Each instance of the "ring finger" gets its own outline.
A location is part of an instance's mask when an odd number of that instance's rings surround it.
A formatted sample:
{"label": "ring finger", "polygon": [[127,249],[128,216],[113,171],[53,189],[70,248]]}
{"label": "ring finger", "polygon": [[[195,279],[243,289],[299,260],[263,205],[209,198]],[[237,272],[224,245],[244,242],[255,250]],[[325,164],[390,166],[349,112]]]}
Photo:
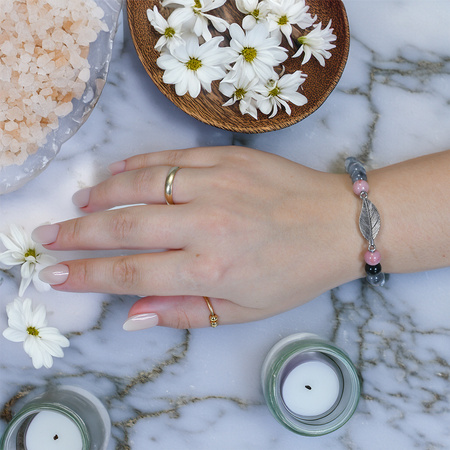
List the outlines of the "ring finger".
{"label": "ring finger", "polygon": [[[76,193],[73,198],[75,204],[87,212],[91,212],[132,204],[165,204],[165,181],[171,166],[156,166],[119,173],[91,188],[84,189]],[[177,172],[172,182],[174,204],[188,203],[197,197],[201,190],[202,180],[206,175],[204,169],[182,167]]]}

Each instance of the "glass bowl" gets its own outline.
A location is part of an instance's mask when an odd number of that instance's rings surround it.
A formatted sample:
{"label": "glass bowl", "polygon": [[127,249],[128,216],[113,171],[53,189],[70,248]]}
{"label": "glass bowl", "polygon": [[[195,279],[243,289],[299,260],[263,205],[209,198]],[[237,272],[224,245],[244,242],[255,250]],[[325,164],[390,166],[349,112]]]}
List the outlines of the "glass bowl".
{"label": "glass bowl", "polygon": [[90,44],[88,60],[90,65],[90,77],[86,84],[85,90],[81,98],[72,100],[73,108],[71,113],[64,117],[59,118],[58,128],[48,134],[46,143],[33,154],[29,155],[23,164],[19,165],[13,164],[0,167],[0,194],[4,194],[18,189],[42,172],[58,153],[63,143],[73,136],[76,132],[87,119],[95,106],[105,85],[112,53],[113,41],[117,30],[119,17],[122,6],[124,0],[95,0],[98,6],[102,8],[105,14],[102,20],[107,24],[109,31],[100,31],[96,41]]}

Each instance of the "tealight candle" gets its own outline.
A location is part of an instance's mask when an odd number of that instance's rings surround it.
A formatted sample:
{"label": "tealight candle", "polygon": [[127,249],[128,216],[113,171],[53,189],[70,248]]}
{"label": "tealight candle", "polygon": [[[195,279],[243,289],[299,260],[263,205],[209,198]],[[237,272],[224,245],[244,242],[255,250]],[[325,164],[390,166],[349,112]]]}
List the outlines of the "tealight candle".
{"label": "tealight candle", "polygon": [[31,421],[26,432],[25,439],[25,445],[27,450],[82,450],[83,446],[82,436],[78,427],[69,417],[54,411],[41,411]]}
{"label": "tealight candle", "polygon": [[265,359],[262,370],[262,379],[264,396],[271,412],[278,421],[287,428],[299,434],[310,436],[315,436],[330,433],[345,424],[353,414],[359,401],[360,393],[360,376],[347,354],[332,344],[314,335],[302,333],[294,335],[283,339],[272,348]]}
{"label": "tealight candle", "polygon": [[327,412],[334,406],[341,396],[342,390],[341,382],[342,378],[335,367],[318,354],[311,357],[300,363],[290,371],[282,383],[281,391],[281,395],[286,406],[293,414],[300,416],[318,416]]}
{"label": "tealight candle", "polygon": [[109,416],[105,408],[97,398],[81,388],[68,386],[58,386],[40,394],[34,397],[26,403],[14,417],[8,426],[2,438],[0,445],[0,450],[105,450],[110,437],[111,427]]}

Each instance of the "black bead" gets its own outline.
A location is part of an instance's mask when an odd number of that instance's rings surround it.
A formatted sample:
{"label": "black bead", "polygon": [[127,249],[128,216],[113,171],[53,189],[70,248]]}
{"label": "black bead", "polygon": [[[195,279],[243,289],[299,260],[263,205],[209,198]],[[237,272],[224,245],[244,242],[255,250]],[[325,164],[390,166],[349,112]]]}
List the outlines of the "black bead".
{"label": "black bead", "polygon": [[369,275],[375,275],[381,272],[382,270],[381,264],[379,262],[378,264],[373,266],[368,264],[365,265],[365,272]]}

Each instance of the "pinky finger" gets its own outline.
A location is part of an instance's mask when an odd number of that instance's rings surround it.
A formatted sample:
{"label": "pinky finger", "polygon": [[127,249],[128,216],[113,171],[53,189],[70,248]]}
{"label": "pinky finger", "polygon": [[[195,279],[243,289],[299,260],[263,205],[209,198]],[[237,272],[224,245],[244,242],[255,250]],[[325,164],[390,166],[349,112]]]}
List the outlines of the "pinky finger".
{"label": "pinky finger", "polygon": [[[129,331],[136,331],[150,328],[157,325],[166,327],[182,329],[198,328],[211,326],[211,322],[210,318],[212,314],[204,297],[188,296],[170,296],[166,297],[152,296],[139,299],[131,308],[129,312],[128,317],[123,326],[124,330]],[[215,299],[210,299],[210,305],[218,319],[216,324],[221,325],[257,320],[259,311],[243,307],[226,300],[213,298]]]}

